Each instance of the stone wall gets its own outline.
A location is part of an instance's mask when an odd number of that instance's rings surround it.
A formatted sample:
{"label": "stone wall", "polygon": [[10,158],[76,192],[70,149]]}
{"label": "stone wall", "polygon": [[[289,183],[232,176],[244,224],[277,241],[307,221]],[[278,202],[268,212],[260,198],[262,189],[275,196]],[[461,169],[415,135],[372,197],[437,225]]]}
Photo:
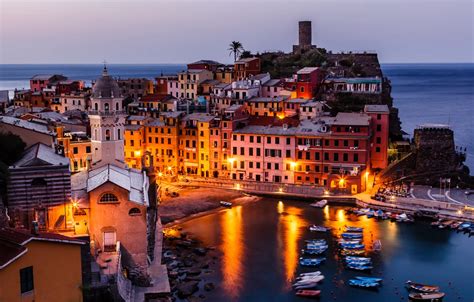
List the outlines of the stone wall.
{"label": "stone wall", "polygon": [[416,172],[433,171],[443,171],[448,172],[456,169],[457,167],[453,130],[446,128],[433,128],[423,127],[414,130],[414,140],[416,152]]}

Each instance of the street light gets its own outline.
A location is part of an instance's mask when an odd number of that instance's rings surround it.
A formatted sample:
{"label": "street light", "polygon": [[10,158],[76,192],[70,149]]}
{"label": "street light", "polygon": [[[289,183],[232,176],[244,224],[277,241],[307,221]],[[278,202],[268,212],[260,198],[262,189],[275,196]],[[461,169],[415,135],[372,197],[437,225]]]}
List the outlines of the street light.
{"label": "street light", "polygon": [[295,169],[297,166],[297,162],[292,162],[294,161],[290,162],[290,167],[293,169],[291,170],[295,170]]}

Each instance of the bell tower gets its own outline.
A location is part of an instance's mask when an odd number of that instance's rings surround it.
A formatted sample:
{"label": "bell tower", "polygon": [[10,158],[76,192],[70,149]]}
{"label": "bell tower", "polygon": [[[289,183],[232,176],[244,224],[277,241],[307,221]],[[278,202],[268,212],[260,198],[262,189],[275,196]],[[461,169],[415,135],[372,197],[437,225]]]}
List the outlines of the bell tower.
{"label": "bell tower", "polygon": [[95,168],[108,164],[125,167],[124,156],[124,132],[126,113],[123,111],[122,104],[123,99],[117,82],[108,73],[107,67],[104,63],[104,68],[101,77],[97,79],[92,89],[91,104],[89,111],[89,115],[91,131],[92,159],[92,166]]}

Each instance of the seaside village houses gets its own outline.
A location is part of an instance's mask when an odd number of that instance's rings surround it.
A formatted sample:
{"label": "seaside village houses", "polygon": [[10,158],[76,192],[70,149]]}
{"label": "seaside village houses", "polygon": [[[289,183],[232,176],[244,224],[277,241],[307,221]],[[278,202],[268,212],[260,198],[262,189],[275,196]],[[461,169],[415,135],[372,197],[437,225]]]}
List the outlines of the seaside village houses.
{"label": "seaside village houses", "polygon": [[[269,72],[262,72],[261,58],[254,56],[238,59],[235,64],[227,65],[209,60],[202,60],[188,64],[187,69],[175,75],[161,75],[153,79],[113,79],[104,65],[103,74],[90,87],[60,75],[41,75],[32,77],[29,90],[15,90],[13,101],[7,100],[0,118],[0,131],[16,134],[26,143],[26,149],[20,159],[9,167],[10,176],[5,202],[10,225],[22,233],[16,236],[10,228],[0,231],[0,247],[5,241],[12,250],[11,259],[0,256],[0,281],[15,273],[15,280],[7,291],[0,290],[0,300],[19,301],[27,288],[35,301],[51,301],[48,296],[43,296],[42,276],[54,274],[54,265],[49,265],[49,271],[31,259],[34,253],[56,255],[63,248],[82,265],[83,276],[66,282],[56,291],[77,295],[78,286],[97,288],[114,280],[120,296],[125,300],[142,299],[147,294],[169,290],[168,282],[159,278],[166,275],[166,268],[161,265],[161,231],[157,214],[158,184],[163,180],[174,181],[190,180],[211,182],[237,189],[251,189],[269,193],[299,193],[319,195],[330,193],[357,194],[369,188],[369,176],[388,166],[389,106],[369,103],[361,111],[330,113],[331,109],[323,95],[338,92],[362,94],[377,99],[382,92],[382,80],[376,76],[350,76],[342,70],[336,54],[329,54],[335,63],[331,70],[310,66],[303,67],[286,77],[272,78]],[[300,25],[300,45],[294,45],[295,54],[316,49],[308,38],[307,22]],[[71,263],[64,264],[62,256],[54,256],[54,261],[72,272],[78,269]],[[76,255],[80,249],[89,251],[90,259]],[[50,235],[58,233],[76,238],[66,239]]]}

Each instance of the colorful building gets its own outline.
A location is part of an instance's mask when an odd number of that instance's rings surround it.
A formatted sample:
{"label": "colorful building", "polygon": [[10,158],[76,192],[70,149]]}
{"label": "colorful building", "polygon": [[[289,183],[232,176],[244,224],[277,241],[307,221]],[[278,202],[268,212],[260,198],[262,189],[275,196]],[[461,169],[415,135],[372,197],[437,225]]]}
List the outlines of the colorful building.
{"label": "colorful building", "polygon": [[238,81],[243,80],[261,73],[261,62],[260,58],[256,57],[252,57],[250,58],[245,58],[235,61],[234,66],[234,79]]}
{"label": "colorful building", "polygon": [[296,98],[310,99],[314,97],[314,93],[318,90],[323,79],[323,75],[321,69],[317,67],[306,67],[297,71],[296,76]]}
{"label": "colorful building", "polygon": [[83,284],[82,277],[81,248],[86,242],[54,233],[46,233],[34,231],[30,233],[18,230],[3,228],[0,231],[0,301],[16,302],[25,301],[47,302],[52,301],[70,301],[80,302],[84,300],[82,290]]}

